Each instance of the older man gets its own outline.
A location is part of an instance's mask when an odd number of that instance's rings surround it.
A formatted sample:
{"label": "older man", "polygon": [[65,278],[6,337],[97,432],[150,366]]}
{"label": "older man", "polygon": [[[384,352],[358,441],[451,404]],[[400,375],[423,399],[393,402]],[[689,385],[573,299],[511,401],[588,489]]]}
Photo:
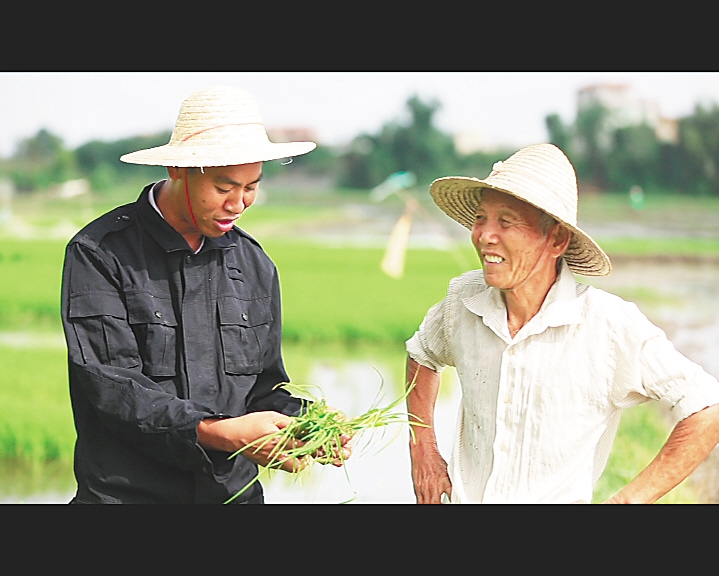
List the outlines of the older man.
{"label": "older man", "polygon": [[655,502],[687,477],[719,442],[719,382],[676,351],[661,330],[649,322],[636,306],[615,296],[575,281],[573,273],[604,276],[611,271],[610,261],[598,245],[577,226],[578,193],[574,169],[564,154],[554,145],[540,144],[524,148],[496,166],[486,179],[452,177],[437,179],[429,189],[434,200],[448,215],[468,228],[483,267],[451,280],[447,297],[430,309],[416,334],[407,343],[408,359],[407,380],[416,383],[408,398],[408,411],[432,426],[442,368],[455,365],[463,391],[455,441],[449,467],[439,452],[433,428],[415,428],[416,438],[410,445],[415,492],[418,503],[439,503],[444,495],[453,503],[558,503],[591,502],[595,484],[607,462],[622,410],[653,399],[668,405],[680,421],[655,460],[609,501],[618,503]]}
{"label": "older man", "polygon": [[[220,86],[192,93],[183,103],[169,144],[122,156],[124,162],[167,167],[168,178],[146,186],[136,201],[103,215],[80,231],[67,245],[62,288],[62,315],[68,350],[70,392],[76,428],[75,471],[78,487],[73,503],[221,503],[240,493],[257,474],[257,466],[270,462],[273,442],[229,460],[229,455],[265,435],[281,429],[301,408],[300,402],[277,385],[288,381],[281,353],[280,291],[276,267],[257,242],[235,224],[256,198],[264,162],[308,153],[316,147],[312,142],[272,143],[267,136],[253,97],[242,89]],[[234,503],[263,503],[262,487],[256,482]],[[282,468],[293,472],[303,464],[286,458]]]}

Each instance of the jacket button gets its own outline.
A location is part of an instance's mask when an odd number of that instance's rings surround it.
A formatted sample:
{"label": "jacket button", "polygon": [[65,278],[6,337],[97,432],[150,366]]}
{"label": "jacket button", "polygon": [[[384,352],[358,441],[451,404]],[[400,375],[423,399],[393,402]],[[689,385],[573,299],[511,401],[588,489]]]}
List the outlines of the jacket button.
{"label": "jacket button", "polygon": [[161,318],[162,316],[161,312],[158,310],[159,311],[155,311],[154,314],[157,318]]}
{"label": "jacket button", "polygon": [[190,257],[192,256],[188,255],[186,257],[186,262],[189,263],[190,263],[192,258]]}
{"label": "jacket button", "polygon": [[248,315],[245,313],[243,313],[241,317],[242,317],[243,320],[247,321],[248,319]]}

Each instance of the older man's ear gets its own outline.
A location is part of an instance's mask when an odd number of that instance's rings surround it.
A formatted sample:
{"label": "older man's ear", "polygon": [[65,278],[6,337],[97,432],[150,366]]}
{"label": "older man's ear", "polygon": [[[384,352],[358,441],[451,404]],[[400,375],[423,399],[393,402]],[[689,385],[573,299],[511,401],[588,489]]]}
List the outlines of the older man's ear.
{"label": "older man's ear", "polygon": [[552,237],[552,241],[551,245],[552,253],[558,257],[562,256],[571,241],[572,235],[568,228],[560,223],[557,223],[551,233]]}

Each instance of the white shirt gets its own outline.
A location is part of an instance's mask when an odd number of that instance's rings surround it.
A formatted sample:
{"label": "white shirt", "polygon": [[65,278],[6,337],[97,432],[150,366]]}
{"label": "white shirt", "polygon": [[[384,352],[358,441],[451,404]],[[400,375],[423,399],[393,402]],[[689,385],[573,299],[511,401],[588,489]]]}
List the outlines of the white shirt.
{"label": "white shirt", "polygon": [[453,503],[569,503],[581,500],[591,502],[594,485],[605,467],[623,409],[654,399],[664,402],[680,420],[719,401],[719,381],[675,350],[662,330],[651,323],[634,304],[606,292],[577,282],[565,262],[560,274],[537,314],[511,339],[507,324],[507,311],[500,291],[485,284],[482,270],[470,271],[450,282],[447,298],[430,309],[417,332],[407,343],[408,355],[420,364],[439,372],[447,365],[455,366],[461,383],[462,395],[453,450],[449,463]]}

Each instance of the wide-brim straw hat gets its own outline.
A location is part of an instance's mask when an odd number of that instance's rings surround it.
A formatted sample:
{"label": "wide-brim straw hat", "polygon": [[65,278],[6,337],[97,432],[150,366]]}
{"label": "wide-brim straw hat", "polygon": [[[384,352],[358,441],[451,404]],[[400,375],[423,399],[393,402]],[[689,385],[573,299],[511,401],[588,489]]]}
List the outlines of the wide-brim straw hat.
{"label": "wide-brim straw hat", "polygon": [[274,143],[269,140],[255,100],[249,92],[239,88],[223,86],[216,86],[191,93],[182,103],[172,135],[168,144],[122,155],[120,161],[136,164],[181,167],[211,167],[240,165],[292,157],[308,153],[316,147],[315,142],[300,142]]}
{"label": "wide-brim straw hat", "polygon": [[573,237],[563,257],[573,272],[588,276],[603,276],[611,273],[611,263],[607,255],[591,237],[577,226],[578,198],[578,188],[575,170],[566,155],[557,147],[551,144],[543,143],[529,146],[518,151],[505,161],[495,163],[491,172],[485,179],[469,177],[446,177],[435,180],[430,187],[430,193],[436,204],[453,219],[471,230],[475,220],[476,208],[479,203],[481,190],[487,188],[509,194],[536,207],[550,215],[569,229]]}

